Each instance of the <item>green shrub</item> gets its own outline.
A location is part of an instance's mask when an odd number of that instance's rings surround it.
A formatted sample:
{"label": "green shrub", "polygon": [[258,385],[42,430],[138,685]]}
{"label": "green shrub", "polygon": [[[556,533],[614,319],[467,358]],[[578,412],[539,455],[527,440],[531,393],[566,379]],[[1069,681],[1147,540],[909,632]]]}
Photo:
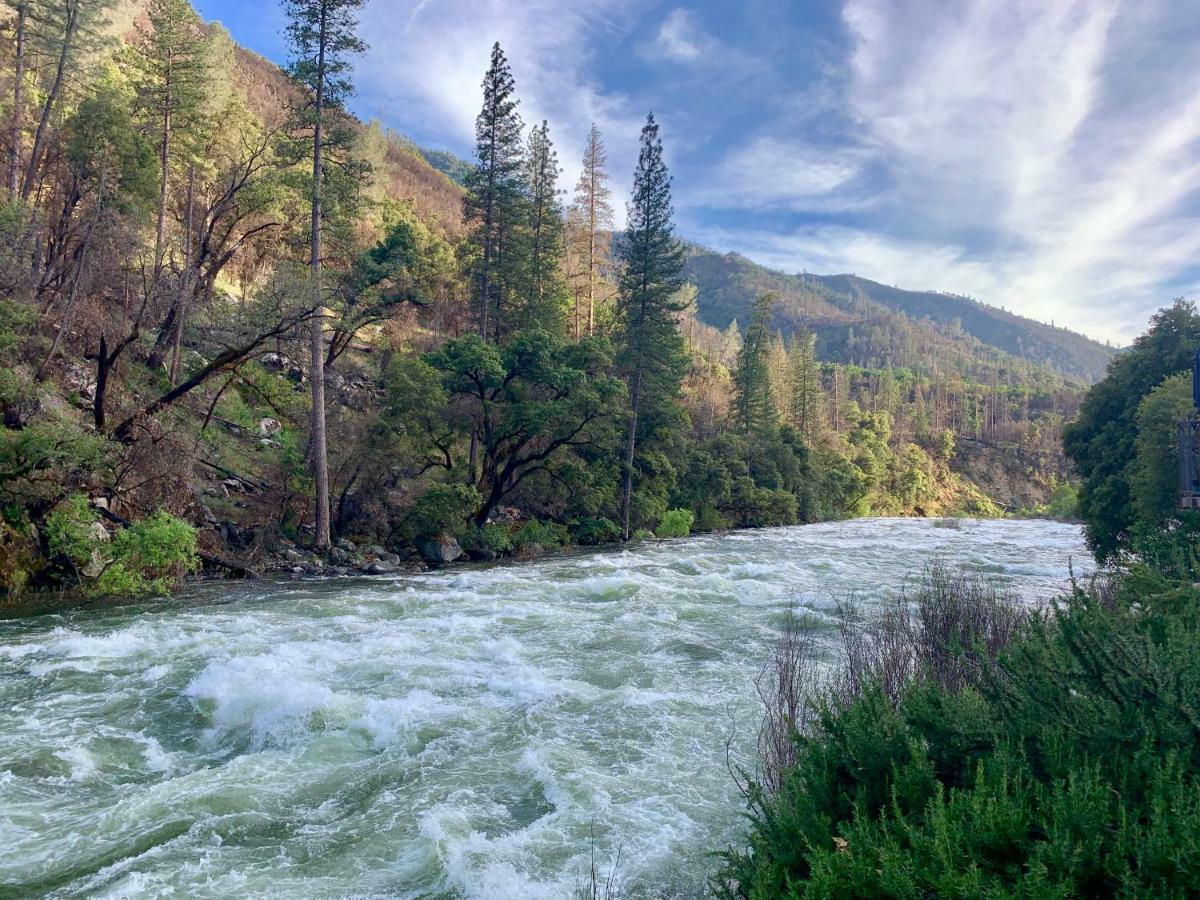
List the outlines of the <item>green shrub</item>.
{"label": "green shrub", "polygon": [[409,538],[432,537],[444,531],[457,536],[465,533],[468,519],[478,507],[481,499],[474,487],[461,484],[435,484],[419,497],[405,520],[405,530]]}
{"label": "green shrub", "polygon": [[480,528],[469,528],[460,540],[464,549],[471,553],[480,553],[495,557],[503,556],[512,552],[513,548],[512,536],[508,527],[497,523],[489,523]]}
{"label": "green shrub", "polygon": [[619,527],[609,519],[604,517],[595,517],[584,520],[577,525],[574,532],[576,543],[585,546],[592,546],[619,542],[621,535]]}
{"label": "green shrub", "polygon": [[82,495],[74,495],[54,509],[46,520],[47,543],[52,554],[67,559],[74,569],[83,592],[90,596],[140,596],[167,592],[179,585],[185,575],[199,568],[195,528],[166,512],[161,511],[121,529],[110,539],[97,514]]}
{"label": "green shrub", "polygon": [[531,520],[524,523],[513,536],[512,543],[515,550],[521,552],[536,546],[547,549],[563,546],[569,543],[569,535],[565,526],[554,523]]}
{"label": "green shrub", "polygon": [[729,519],[713,506],[706,504],[700,508],[693,524],[692,530],[698,532],[724,531],[730,527]]}
{"label": "green shrub", "polygon": [[685,509],[671,509],[660,520],[656,529],[656,533],[659,538],[666,538],[683,537],[689,535],[695,518],[691,510]]}
{"label": "green shrub", "polygon": [[638,542],[646,540],[652,540],[656,538],[655,533],[643,528],[634,529],[630,539],[634,542]]}
{"label": "green shrub", "polygon": [[[726,853],[726,865],[714,887],[721,897],[994,897],[1197,896],[1200,886],[1200,591],[1136,569],[1117,587],[1077,588],[1051,611],[1024,620],[1008,643],[989,639],[990,627],[965,631],[975,638],[949,640],[923,600],[920,613],[879,643],[880,654],[863,679],[834,679],[835,687],[806,697],[808,712],[793,740],[793,757],[773,786],[751,785],[749,848]],[[944,601],[941,608],[957,623],[1009,622],[1005,617],[977,619],[974,604]],[[920,664],[897,676],[897,647]],[[949,679],[930,668],[937,659],[950,664],[956,675]],[[862,656],[863,643],[851,641],[851,659]]]}

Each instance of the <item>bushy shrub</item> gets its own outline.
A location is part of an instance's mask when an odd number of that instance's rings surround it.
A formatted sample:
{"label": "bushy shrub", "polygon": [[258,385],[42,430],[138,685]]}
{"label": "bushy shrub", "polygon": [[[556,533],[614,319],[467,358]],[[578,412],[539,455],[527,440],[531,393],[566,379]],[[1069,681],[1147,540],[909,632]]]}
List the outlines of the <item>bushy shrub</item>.
{"label": "bushy shrub", "polygon": [[51,553],[68,561],[75,571],[80,589],[89,596],[141,596],[169,591],[179,585],[185,575],[199,568],[195,528],[166,512],[161,511],[121,529],[111,538],[101,523],[98,515],[82,495],[74,495],[54,509],[46,520],[47,543]]}
{"label": "bushy shrub", "polygon": [[595,517],[584,520],[577,525],[574,531],[576,543],[585,546],[591,546],[614,543],[620,540],[621,532],[617,525],[609,519],[604,517]]}
{"label": "bushy shrub", "polygon": [[[1200,833],[1200,591],[1137,569],[1119,586],[1078,587],[1051,610],[1015,623],[1001,606],[980,617],[959,582],[947,581],[918,603],[904,627],[884,627],[875,662],[849,690],[845,678],[807,695],[794,739],[795,756],[775,785],[749,785],[752,825],[748,850],[730,852],[715,888],[720,896],[761,900],[777,897],[1196,896],[1200,890],[1196,848]],[[915,664],[889,685],[889,662],[897,651]]]}
{"label": "bushy shrub", "polygon": [[512,552],[513,548],[512,536],[508,527],[497,523],[489,523],[480,528],[469,528],[460,539],[460,543],[467,552],[477,557],[493,558],[503,556]]}
{"label": "bushy shrub", "polygon": [[404,522],[405,535],[410,538],[431,537],[445,531],[455,535],[463,535],[468,519],[479,505],[481,497],[474,487],[461,484],[434,484],[418,498]]}
{"label": "bushy shrub", "polygon": [[569,534],[565,526],[555,523],[531,520],[522,524],[512,538],[513,549],[519,553],[537,547],[548,549],[563,546],[569,543]]}
{"label": "bushy shrub", "polygon": [[689,535],[695,518],[691,510],[685,509],[671,509],[660,519],[655,533],[660,538],[668,538],[683,537]]}

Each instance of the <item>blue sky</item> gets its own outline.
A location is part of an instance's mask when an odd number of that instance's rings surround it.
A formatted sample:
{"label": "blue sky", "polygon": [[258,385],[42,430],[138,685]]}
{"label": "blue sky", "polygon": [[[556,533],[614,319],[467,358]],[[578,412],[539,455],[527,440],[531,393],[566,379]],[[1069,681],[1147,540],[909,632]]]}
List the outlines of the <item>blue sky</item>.
{"label": "blue sky", "polygon": [[[587,126],[595,120],[607,140],[618,205],[628,191],[640,125],[651,108],[662,125],[681,235],[788,271],[853,272],[903,287],[957,292],[1121,343],[1142,330],[1150,313],[1176,296],[1200,294],[1200,4],[1190,0],[906,0],[650,2],[646,0],[370,0],[362,14],[361,33],[371,48],[357,65],[355,109],[431,146],[469,156],[490,44],[499,39],[512,65],[526,123],[548,119],[564,167],[562,187],[572,187]],[[282,15],[274,0],[193,0],[204,17],[223,21],[238,41],[277,61],[285,58]]]}

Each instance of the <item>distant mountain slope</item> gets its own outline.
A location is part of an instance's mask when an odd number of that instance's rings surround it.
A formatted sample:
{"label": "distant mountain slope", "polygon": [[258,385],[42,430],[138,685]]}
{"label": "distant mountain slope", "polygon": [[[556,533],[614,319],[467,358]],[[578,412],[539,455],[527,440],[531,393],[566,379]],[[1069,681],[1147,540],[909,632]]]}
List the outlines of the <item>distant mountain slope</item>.
{"label": "distant mountain slope", "polygon": [[1074,381],[1098,381],[1115,349],[1076,333],[1040,323],[966,298],[932,292],[904,291],[851,275],[826,276],[794,275],[768,269],[736,253],[723,254],[690,244],[684,275],[699,288],[698,305],[700,319],[721,329],[735,319],[745,325],[755,298],[766,291],[776,293],[775,323],[785,334],[804,327],[817,333],[819,353],[827,360],[863,365],[940,366],[967,372],[975,360],[1004,365],[1004,359],[1017,359],[1047,367]]}
{"label": "distant mountain slope", "polygon": [[854,275],[816,276],[820,282],[832,290],[852,296],[861,296],[904,313],[912,318],[927,318],[942,324],[953,324],[956,319],[962,329],[985,343],[998,348],[1014,356],[1046,364],[1068,376],[1094,383],[1102,377],[1108,362],[1115,353],[1115,349],[1076,332],[1050,325],[965,297],[937,292],[904,290],[888,286]]}

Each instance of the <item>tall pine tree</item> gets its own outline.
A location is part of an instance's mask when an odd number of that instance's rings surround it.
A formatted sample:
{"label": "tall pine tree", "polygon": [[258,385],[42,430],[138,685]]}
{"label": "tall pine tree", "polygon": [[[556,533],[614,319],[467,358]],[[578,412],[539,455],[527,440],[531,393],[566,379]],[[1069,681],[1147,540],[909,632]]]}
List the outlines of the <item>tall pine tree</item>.
{"label": "tall pine tree", "polygon": [[639,158],[627,215],[627,228],[619,250],[625,267],[621,278],[618,317],[620,348],[618,365],[628,384],[629,402],[621,505],[622,531],[627,540],[631,534],[634,470],[638,444],[645,435],[644,419],[658,420],[645,415],[651,408],[668,406],[676,401],[687,362],[683,341],[677,326],[677,314],[683,308],[677,296],[681,283],[684,250],[674,235],[670,177],[664,162],[658,124],[650,113],[641,133]]}
{"label": "tall pine tree", "polygon": [[544,120],[541,125],[531,128],[525,158],[527,204],[525,262],[527,273],[522,290],[521,325],[540,325],[556,332],[560,329],[564,289],[562,274],[564,225],[562,206],[557,181],[560,171],[547,124]]}
{"label": "tall pine tree", "polygon": [[315,546],[319,549],[328,548],[331,542],[328,462],[325,413],[323,316],[319,314],[324,305],[321,278],[322,252],[322,190],[326,175],[326,152],[331,134],[336,136],[336,130],[328,128],[330,115],[341,110],[345,100],[353,91],[349,76],[352,56],[363,52],[365,45],[355,34],[357,23],[356,14],[366,0],[283,0],[288,20],[287,34],[291,53],[290,74],[305,89],[306,103],[299,111],[301,123],[311,132],[311,171],[309,264],[313,306],[316,313],[311,320],[309,337],[312,414],[311,435],[311,461],[315,484]]}
{"label": "tall pine tree", "polygon": [[470,248],[473,254],[474,300],[478,310],[478,328],[481,336],[502,335],[505,298],[511,291],[513,261],[511,252],[516,230],[523,216],[523,170],[522,121],[517,111],[518,101],[514,96],[514,81],[506,57],[497,42],[492,48],[490,65],[483,81],[483,106],[476,120],[476,163],[465,181],[464,216],[471,227]]}
{"label": "tall pine tree", "polygon": [[599,130],[593,122],[588,134],[580,175],[576,188],[572,211],[579,230],[578,236],[583,264],[580,282],[576,288],[574,314],[575,336],[579,338],[586,327],[587,335],[595,334],[596,310],[602,270],[609,264],[613,211],[611,205],[611,192],[608,186],[607,153]]}
{"label": "tall pine tree", "polygon": [[733,379],[735,390],[735,411],[739,426],[747,433],[754,432],[776,423],[777,413],[772,391],[769,358],[771,347],[771,323],[773,312],[774,296],[768,293],[760,296],[754,304],[752,315],[739,355]]}
{"label": "tall pine tree", "polygon": [[786,403],[788,421],[808,444],[815,444],[823,425],[824,398],[821,386],[820,368],[815,349],[816,335],[810,331],[803,330],[793,335],[788,351],[787,381],[790,394]]}

